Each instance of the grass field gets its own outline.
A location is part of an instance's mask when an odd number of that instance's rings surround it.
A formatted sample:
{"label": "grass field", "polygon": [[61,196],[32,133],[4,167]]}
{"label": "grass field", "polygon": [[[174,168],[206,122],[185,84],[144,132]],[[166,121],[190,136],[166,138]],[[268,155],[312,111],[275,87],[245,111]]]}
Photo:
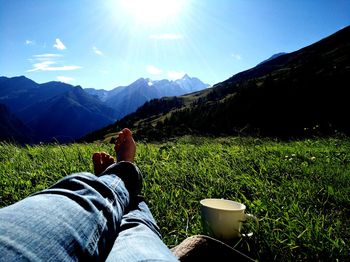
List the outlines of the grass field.
{"label": "grass field", "polygon": [[[201,232],[199,200],[210,197],[231,199],[244,203],[247,207],[247,211],[259,217],[259,227],[249,223],[243,230],[256,232],[251,238],[245,238],[235,241],[234,246],[239,250],[258,260],[265,261],[274,260],[293,261],[307,260],[312,261],[347,260],[349,256],[350,228],[350,139],[316,139],[287,142],[279,142],[271,140],[247,138],[206,138],[184,137],[167,143],[153,144],[138,143],[137,162],[145,177],[144,195],[161,229],[165,243],[170,247],[178,244],[187,237]],[[6,206],[50,185],[67,174],[82,171],[92,171],[91,154],[96,151],[105,151],[113,154],[112,145],[100,144],[47,145],[21,147],[3,143],[0,147],[0,206]]]}

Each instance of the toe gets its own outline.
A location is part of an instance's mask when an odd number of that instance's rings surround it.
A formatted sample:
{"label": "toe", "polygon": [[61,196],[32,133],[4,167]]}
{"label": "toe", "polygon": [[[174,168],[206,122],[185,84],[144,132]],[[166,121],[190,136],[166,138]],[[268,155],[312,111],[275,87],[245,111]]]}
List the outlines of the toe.
{"label": "toe", "polygon": [[101,153],[99,152],[97,152],[93,154],[92,159],[94,163],[100,163],[101,161]]}
{"label": "toe", "polygon": [[115,143],[115,149],[117,148],[119,149],[125,138],[125,135],[122,131],[118,133]]}
{"label": "toe", "polygon": [[107,164],[110,165],[114,163],[115,161],[114,157],[110,156],[109,157],[107,161]]}
{"label": "toe", "polygon": [[128,137],[132,136],[132,133],[130,129],[126,128],[125,127],[122,131],[124,135]]}
{"label": "toe", "polygon": [[130,143],[129,142],[129,141],[133,141],[133,138],[131,130],[127,128],[124,128],[123,130],[124,138],[125,136],[124,142]]}
{"label": "toe", "polygon": [[102,162],[106,162],[104,161],[108,158],[108,154],[104,152],[101,152],[101,156]]}
{"label": "toe", "polygon": [[110,155],[108,153],[102,152],[101,155],[102,159],[102,163],[105,164],[109,164],[114,162],[114,158]]}

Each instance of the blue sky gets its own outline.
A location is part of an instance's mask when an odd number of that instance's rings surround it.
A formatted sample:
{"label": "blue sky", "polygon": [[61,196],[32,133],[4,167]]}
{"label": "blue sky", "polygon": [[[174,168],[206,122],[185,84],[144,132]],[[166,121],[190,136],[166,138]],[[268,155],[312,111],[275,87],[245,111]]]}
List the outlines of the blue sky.
{"label": "blue sky", "polygon": [[252,67],[276,53],[283,52],[292,52],[323,38],[350,24],[350,0],[343,1],[338,0],[200,0],[78,0],[0,0],[0,74],[8,77],[24,75],[39,83],[51,81],[61,81],[86,88],[109,89],[123,85],[127,85],[141,77],[147,77],[153,79],[177,79],[185,73],[199,78],[206,83],[213,84],[220,82],[239,72]]}

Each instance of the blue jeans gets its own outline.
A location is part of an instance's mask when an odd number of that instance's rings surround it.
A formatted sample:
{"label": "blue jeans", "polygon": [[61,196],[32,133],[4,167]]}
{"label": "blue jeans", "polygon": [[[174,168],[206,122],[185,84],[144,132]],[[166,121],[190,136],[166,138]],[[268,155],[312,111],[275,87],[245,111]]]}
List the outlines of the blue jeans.
{"label": "blue jeans", "polygon": [[106,261],[177,261],[176,258],[161,240],[159,230],[153,217],[145,202],[141,201],[130,204],[130,196],[123,181],[115,174],[107,174],[97,177],[89,173],[77,173],[64,178],[49,188],[31,196],[10,206],[0,209],[0,261]]}

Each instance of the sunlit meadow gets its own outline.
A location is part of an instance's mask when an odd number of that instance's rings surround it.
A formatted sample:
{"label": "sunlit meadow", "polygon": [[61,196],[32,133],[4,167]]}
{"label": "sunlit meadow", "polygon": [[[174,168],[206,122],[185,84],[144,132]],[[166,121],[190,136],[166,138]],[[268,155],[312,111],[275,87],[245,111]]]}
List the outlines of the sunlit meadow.
{"label": "sunlit meadow", "polygon": [[[259,227],[249,223],[243,230],[256,232],[252,237],[239,239],[231,245],[255,259],[262,260],[307,260],[314,261],[345,260],[349,257],[350,227],[350,141],[343,138],[315,139],[287,142],[264,139],[242,138],[203,138],[185,137],[165,143],[139,143],[136,161],[144,175],[144,195],[161,229],[164,241],[169,247],[173,247],[189,236],[201,233],[199,200],[207,197],[224,198],[240,201],[247,206],[247,211],[259,217]],[[113,154],[112,145],[104,144],[42,145],[21,147],[10,144],[2,143],[0,147],[0,206],[6,206],[24,198],[34,192],[45,188],[67,174],[82,171],[92,171],[91,154],[96,151],[105,151]]]}

